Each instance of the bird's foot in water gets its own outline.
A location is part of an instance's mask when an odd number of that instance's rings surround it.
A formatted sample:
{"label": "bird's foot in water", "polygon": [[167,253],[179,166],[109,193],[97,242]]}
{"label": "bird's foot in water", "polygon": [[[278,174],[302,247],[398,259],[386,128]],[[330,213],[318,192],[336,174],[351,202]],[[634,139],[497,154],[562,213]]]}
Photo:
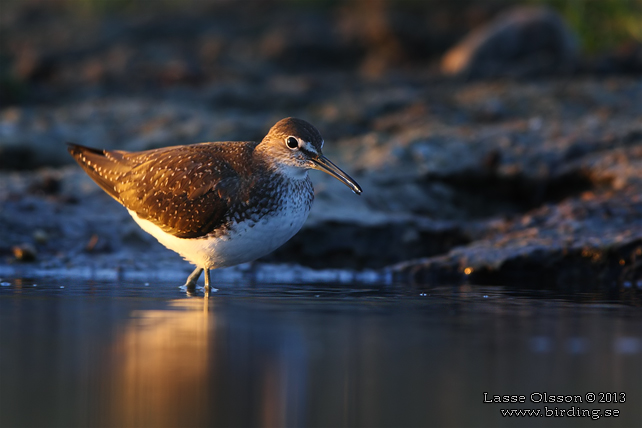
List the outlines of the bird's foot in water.
{"label": "bird's foot in water", "polygon": [[182,288],[184,288],[188,296],[196,296],[196,285],[198,280],[200,276],[204,269],[197,267],[189,276],[185,284]]}

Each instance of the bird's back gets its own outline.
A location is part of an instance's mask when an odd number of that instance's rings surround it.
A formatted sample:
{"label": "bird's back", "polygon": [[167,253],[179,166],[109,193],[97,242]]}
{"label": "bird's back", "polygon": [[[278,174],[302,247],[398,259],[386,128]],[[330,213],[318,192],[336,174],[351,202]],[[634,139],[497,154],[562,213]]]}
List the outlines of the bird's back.
{"label": "bird's back", "polygon": [[258,197],[258,189],[264,196],[267,189],[280,184],[265,179],[265,174],[261,174],[262,165],[253,158],[254,149],[258,143],[252,142],[222,142],[170,147],[140,152],[108,151],[98,150],[77,145],[69,145],[69,152],[93,180],[104,190],[140,218],[151,221],[165,232],[180,238],[195,238],[207,235],[216,230],[224,232],[226,222],[235,217],[240,218],[237,211],[252,202],[257,206],[255,212],[269,211],[271,204]]}

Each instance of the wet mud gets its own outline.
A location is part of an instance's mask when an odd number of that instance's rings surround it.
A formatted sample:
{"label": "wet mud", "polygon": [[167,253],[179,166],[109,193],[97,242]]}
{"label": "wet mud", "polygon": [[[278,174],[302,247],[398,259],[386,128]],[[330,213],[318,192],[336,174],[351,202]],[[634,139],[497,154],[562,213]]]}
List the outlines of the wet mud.
{"label": "wet mud", "polygon": [[[505,284],[530,282],[558,286],[574,283],[642,290],[642,85],[634,51],[625,66],[598,67],[589,59],[579,57],[573,67],[512,76],[445,75],[438,66],[442,54],[471,28],[436,35],[425,29],[410,37],[391,21],[385,41],[372,41],[352,20],[350,11],[290,9],[267,5],[260,15],[255,9],[240,28],[229,23],[246,10],[223,4],[195,13],[154,13],[83,18],[54,7],[46,14],[17,5],[3,20],[3,49],[9,59],[3,73],[0,115],[0,268],[7,276],[81,269],[127,273],[162,271],[190,272],[190,266],[137,228],[124,209],[104,194],[75,166],[65,150],[66,141],[110,149],[136,150],[206,141],[261,139],[275,121],[291,115],[311,121],[325,137],[325,153],[359,182],[365,191],[358,198],[331,178],[312,172],[316,199],[306,226],[286,245],[265,258],[218,275],[244,275],[283,264],[296,267],[300,281],[317,272],[371,272],[378,278]],[[402,56],[386,55],[386,43],[398,43]],[[498,12],[486,10],[489,21]]]}

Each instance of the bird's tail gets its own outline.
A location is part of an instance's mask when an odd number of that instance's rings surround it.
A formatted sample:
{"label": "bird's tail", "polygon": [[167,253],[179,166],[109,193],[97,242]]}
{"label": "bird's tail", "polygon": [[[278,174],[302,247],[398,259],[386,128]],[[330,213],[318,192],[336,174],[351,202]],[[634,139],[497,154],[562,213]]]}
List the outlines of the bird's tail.
{"label": "bird's tail", "polygon": [[68,143],[68,150],[71,155],[84,170],[100,187],[117,200],[119,200],[118,193],[115,185],[118,179],[119,162],[113,155],[114,153],[70,143]]}

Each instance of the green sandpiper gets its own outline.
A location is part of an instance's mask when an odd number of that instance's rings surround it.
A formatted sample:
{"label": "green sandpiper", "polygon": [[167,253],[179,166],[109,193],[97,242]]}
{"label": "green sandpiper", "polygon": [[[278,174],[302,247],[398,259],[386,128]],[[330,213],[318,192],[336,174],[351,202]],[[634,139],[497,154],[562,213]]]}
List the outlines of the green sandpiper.
{"label": "green sandpiper", "polygon": [[312,183],[307,173],[311,169],[321,170],[343,182],[356,194],[362,194],[361,186],[322,154],[324,142],[318,130],[306,121],[295,118],[285,118],[276,123],[261,142],[214,142],[168,147],[138,152],[100,150],[69,143],[68,151],[91,178],[105,191],[125,207],[138,225],[165,246],[196,266],[185,285],[189,294],[193,294],[199,277],[204,270],[206,297],[211,289],[209,270],[249,262],[276,250],[300,230],[308,216],[314,196]]}

